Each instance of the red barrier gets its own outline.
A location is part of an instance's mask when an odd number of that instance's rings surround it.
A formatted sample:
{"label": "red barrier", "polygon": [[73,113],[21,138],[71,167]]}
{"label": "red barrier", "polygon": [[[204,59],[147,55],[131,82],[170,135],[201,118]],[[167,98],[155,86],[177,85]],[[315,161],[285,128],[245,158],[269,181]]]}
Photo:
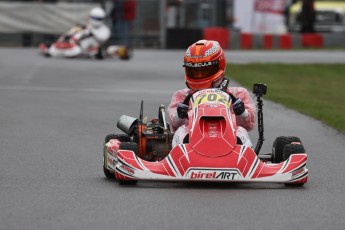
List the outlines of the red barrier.
{"label": "red barrier", "polygon": [[280,35],[279,38],[279,47],[282,49],[291,49],[292,47],[292,39],[290,34],[283,34],[285,35]]}
{"label": "red barrier", "polygon": [[253,39],[252,34],[246,33],[241,33],[240,38],[240,48],[243,49],[251,49],[253,44]]}
{"label": "red barrier", "polygon": [[[294,37],[299,39],[291,39],[293,38],[291,34],[276,35],[268,34],[263,34],[261,39],[259,39],[261,43],[262,47],[260,48],[269,49],[277,48],[280,49],[292,49],[296,45],[296,47],[309,47],[322,48],[324,44],[324,39],[322,34],[303,34],[299,37]],[[229,39],[230,35],[230,31],[226,28],[218,27],[208,27],[203,30],[204,39],[211,40],[215,40],[219,42],[222,48],[226,49],[230,48],[230,41]],[[240,49],[252,49],[254,44],[254,40],[253,39],[259,37],[257,36],[254,37],[252,33],[240,33]],[[276,36],[279,42],[278,47],[274,43]],[[300,39],[300,43],[294,45],[293,41],[297,41]],[[258,44],[256,40],[256,44]]]}
{"label": "red barrier", "polygon": [[227,28],[217,27],[208,27],[203,30],[203,33],[204,39],[209,40],[213,40],[218,41],[220,45],[223,49],[227,49],[230,47],[229,44],[229,31]]}
{"label": "red barrier", "polygon": [[272,49],[273,47],[273,35],[269,34],[264,34],[263,37],[263,48],[266,49]]}
{"label": "red barrier", "polygon": [[323,36],[319,34],[303,34],[301,40],[302,47],[309,47],[322,48],[323,46]]}

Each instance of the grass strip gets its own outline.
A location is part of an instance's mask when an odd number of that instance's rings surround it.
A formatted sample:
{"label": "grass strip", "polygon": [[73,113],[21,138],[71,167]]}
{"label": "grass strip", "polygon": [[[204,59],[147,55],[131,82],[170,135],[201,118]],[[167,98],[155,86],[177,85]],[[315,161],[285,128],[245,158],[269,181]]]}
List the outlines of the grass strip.
{"label": "grass strip", "polygon": [[272,101],[279,103],[304,114],[315,118],[336,129],[345,134],[345,64],[262,64],[254,63],[252,64],[227,64],[227,76],[249,89],[252,90],[253,83],[265,83],[268,87],[266,98]]}

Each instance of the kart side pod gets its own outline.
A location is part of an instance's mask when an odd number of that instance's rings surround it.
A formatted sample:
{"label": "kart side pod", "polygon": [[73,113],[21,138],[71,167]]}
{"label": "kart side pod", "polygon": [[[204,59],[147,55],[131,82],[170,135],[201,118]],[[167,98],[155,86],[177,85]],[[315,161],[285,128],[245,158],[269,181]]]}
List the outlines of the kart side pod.
{"label": "kart side pod", "polygon": [[122,115],[119,119],[117,123],[117,127],[125,133],[130,136],[132,135],[138,123],[139,119],[131,117],[126,115]]}

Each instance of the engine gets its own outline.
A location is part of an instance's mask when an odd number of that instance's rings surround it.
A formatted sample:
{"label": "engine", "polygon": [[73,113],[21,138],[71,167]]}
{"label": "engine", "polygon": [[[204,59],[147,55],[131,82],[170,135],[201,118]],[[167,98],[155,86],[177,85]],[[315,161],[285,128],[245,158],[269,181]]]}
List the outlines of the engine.
{"label": "engine", "polygon": [[145,145],[145,150],[144,159],[146,160],[153,161],[157,161],[162,159],[166,157],[166,156],[170,151],[172,147],[172,136],[171,132],[163,127],[157,122],[153,120],[152,122],[147,124],[141,136],[142,140],[142,145]]}

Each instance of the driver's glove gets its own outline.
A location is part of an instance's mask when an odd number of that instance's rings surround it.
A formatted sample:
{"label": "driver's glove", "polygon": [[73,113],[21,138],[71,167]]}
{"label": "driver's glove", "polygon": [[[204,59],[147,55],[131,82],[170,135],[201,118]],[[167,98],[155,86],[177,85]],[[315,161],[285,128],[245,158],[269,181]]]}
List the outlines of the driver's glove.
{"label": "driver's glove", "polygon": [[237,99],[233,104],[233,110],[235,114],[236,115],[238,116],[243,114],[245,110],[244,104],[241,99]]}
{"label": "driver's glove", "polygon": [[177,107],[177,113],[179,118],[184,119],[182,118],[187,118],[188,116],[188,112],[189,106],[186,105],[182,103],[179,103]]}

